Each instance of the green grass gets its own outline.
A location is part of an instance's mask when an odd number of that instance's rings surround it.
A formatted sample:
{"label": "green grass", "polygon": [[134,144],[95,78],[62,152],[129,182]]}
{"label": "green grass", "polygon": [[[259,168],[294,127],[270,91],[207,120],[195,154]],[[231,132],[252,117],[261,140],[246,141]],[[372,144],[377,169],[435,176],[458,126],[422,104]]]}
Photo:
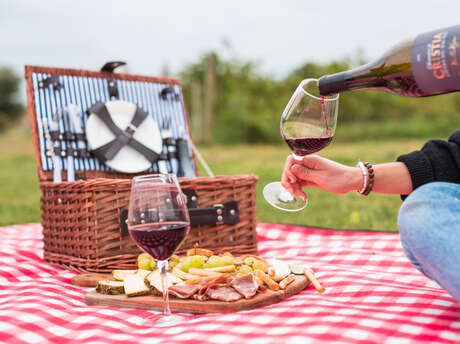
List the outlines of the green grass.
{"label": "green grass", "polygon": [[[396,231],[396,221],[398,210],[401,204],[400,196],[371,194],[367,197],[359,197],[355,192],[344,195],[330,194],[321,190],[312,188],[307,190],[309,197],[309,205],[304,211],[293,213],[288,213],[275,209],[265,202],[262,195],[262,188],[269,182],[279,180],[286,155],[291,152],[281,142],[279,146],[273,146],[255,145],[219,146],[208,148],[201,148],[203,154],[215,174],[239,174],[254,173],[260,178],[257,187],[257,206],[258,220],[264,222],[296,224],[343,229],[360,229],[391,230]],[[423,144],[423,140],[406,140],[404,141],[384,141],[377,144],[370,141],[354,142],[350,143],[336,142],[324,150],[322,155],[326,157],[348,165],[355,165],[358,159],[379,163],[393,161],[399,155],[418,148]]]}
{"label": "green grass", "polygon": [[40,221],[40,194],[37,170],[30,134],[17,129],[0,136],[0,225],[34,222]]}
{"label": "green grass", "polygon": [[[354,193],[343,195],[330,194],[317,189],[308,189],[309,205],[305,210],[297,213],[286,213],[273,208],[264,201],[261,191],[268,182],[279,180],[285,158],[289,151],[281,141],[278,146],[256,145],[241,145],[201,147],[200,151],[216,175],[246,174],[253,173],[259,177],[257,188],[257,207],[258,221],[277,223],[297,224],[344,229],[396,230],[396,218],[401,201],[398,196],[372,194],[367,197],[359,197]],[[16,129],[0,135],[0,225],[40,221],[40,194],[36,164],[33,152],[31,136],[27,132]],[[414,140],[343,142],[337,141],[323,151],[323,156],[348,165],[355,165],[358,159],[370,161],[374,163],[393,161],[396,156],[418,148],[423,144],[423,140]]]}

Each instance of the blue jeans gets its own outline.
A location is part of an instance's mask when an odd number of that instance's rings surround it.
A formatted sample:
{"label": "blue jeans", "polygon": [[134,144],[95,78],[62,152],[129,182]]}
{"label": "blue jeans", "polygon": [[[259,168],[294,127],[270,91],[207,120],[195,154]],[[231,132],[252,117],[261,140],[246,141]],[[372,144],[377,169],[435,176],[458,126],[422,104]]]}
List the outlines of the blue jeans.
{"label": "blue jeans", "polygon": [[435,281],[460,303],[460,184],[440,182],[434,182],[423,185],[412,192],[403,203],[398,216],[398,224],[403,248],[408,258],[416,268],[428,277]]}

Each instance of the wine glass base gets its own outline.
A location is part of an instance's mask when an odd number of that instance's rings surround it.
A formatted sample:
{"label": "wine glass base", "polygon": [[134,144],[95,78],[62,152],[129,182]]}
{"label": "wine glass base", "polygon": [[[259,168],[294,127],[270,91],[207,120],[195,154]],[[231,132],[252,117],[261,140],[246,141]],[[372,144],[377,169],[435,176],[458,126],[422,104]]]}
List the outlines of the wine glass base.
{"label": "wine glass base", "polygon": [[292,195],[287,191],[283,188],[280,182],[273,182],[266,185],[263,190],[263,194],[267,202],[274,207],[281,210],[286,211],[294,212],[303,210],[307,206],[308,202],[301,199]]}
{"label": "wine glass base", "polygon": [[176,314],[172,314],[167,316],[163,314],[156,314],[149,316],[144,319],[143,325],[145,325],[157,327],[164,327],[173,326],[180,322],[185,320],[188,316],[183,316]]}

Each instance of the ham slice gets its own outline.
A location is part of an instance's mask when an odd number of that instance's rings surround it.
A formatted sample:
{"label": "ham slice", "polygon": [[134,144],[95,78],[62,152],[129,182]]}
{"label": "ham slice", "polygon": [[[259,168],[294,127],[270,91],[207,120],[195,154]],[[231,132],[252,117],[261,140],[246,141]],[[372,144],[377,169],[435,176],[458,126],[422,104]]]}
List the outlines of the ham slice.
{"label": "ham slice", "polygon": [[207,279],[201,283],[199,284],[201,288],[199,289],[198,294],[201,295],[206,295],[208,289],[213,287],[222,286],[227,286],[229,283],[230,276],[227,274],[223,274],[223,275],[216,277],[218,278]]}
{"label": "ham slice", "polygon": [[192,296],[194,297],[193,298],[196,300],[200,301],[204,301],[208,300],[208,296],[205,294],[196,294]]}
{"label": "ham slice", "polygon": [[207,289],[207,295],[211,299],[213,299],[228,302],[234,301],[238,300],[242,298],[241,294],[235,291],[236,290],[231,287],[225,286],[220,286],[216,287],[212,287]]}
{"label": "ham slice", "polygon": [[179,298],[186,299],[190,298],[191,297],[197,292],[201,289],[201,286],[197,284],[187,285],[189,284],[184,284],[180,285],[170,286],[168,289],[169,294],[173,295]]}
{"label": "ham slice", "polygon": [[239,293],[247,299],[252,297],[256,294],[258,289],[259,289],[259,285],[254,278],[255,277],[251,274],[247,274],[235,278],[231,281],[230,285]]}

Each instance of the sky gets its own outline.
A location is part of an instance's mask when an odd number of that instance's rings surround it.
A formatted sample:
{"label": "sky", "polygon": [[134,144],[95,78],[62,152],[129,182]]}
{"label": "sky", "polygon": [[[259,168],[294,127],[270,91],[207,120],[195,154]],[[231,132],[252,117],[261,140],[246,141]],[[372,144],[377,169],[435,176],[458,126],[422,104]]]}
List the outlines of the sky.
{"label": "sky", "polygon": [[[354,55],[361,49],[367,59],[376,58],[394,43],[423,32],[460,23],[460,1],[452,0],[342,0],[313,1],[285,0],[237,0],[227,1],[211,0],[177,1],[137,0],[0,0],[0,65],[8,65],[22,75],[24,64],[79,68],[97,70],[108,60],[122,60],[128,63],[129,71],[137,74],[160,75],[166,65],[174,76],[188,63],[193,63],[204,53],[212,49],[224,52],[231,57],[259,62],[262,73],[281,78],[295,68],[308,61],[326,62]],[[225,49],[224,41],[230,42],[231,49]]]}

